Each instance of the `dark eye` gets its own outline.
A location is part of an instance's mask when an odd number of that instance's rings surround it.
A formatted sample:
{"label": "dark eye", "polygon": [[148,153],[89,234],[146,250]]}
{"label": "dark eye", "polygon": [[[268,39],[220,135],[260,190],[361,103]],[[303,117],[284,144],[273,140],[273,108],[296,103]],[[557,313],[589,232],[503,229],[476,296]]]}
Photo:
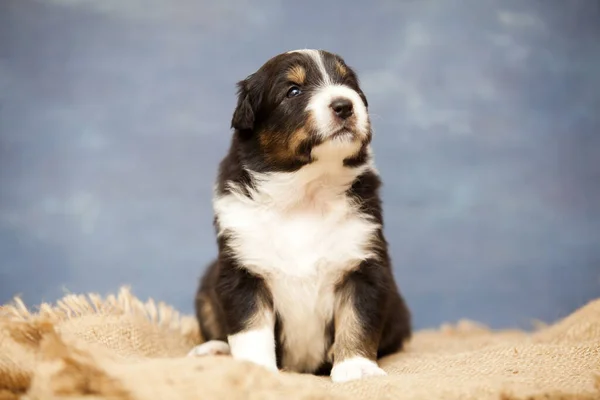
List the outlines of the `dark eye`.
{"label": "dark eye", "polygon": [[292,86],[288,91],[287,93],[287,97],[290,98],[295,97],[301,94],[302,92],[300,88],[296,86]]}

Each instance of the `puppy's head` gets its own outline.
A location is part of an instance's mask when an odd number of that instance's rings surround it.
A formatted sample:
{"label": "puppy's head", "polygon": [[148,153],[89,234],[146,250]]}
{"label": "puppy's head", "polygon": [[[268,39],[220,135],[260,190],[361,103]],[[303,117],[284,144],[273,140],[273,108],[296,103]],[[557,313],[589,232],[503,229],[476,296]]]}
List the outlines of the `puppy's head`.
{"label": "puppy's head", "polygon": [[244,146],[244,157],[260,164],[264,168],[274,170],[293,170],[315,161],[315,148],[328,144],[333,157],[338,157],[340,162],[358,155],[371,141],[371,133],[367,100],[359,85],[358,77],[339,55],[320,50],[298,50],[278,55],[269,60],[257,71],[238,84],[238,102],[232,118],[232,125]]}

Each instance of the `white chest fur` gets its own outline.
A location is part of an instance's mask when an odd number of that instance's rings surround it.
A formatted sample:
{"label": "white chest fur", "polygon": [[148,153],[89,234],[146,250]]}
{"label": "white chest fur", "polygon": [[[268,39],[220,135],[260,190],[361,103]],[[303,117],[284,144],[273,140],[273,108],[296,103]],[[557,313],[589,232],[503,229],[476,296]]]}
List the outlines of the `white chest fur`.
{"label": "white chest fur", "polygon": [[378,225],[359,213],[345,193],[347,186],[360,171],[325,168],[321,165],[291,174],[279,174],[262,177],[252,200],[235,193],[216,198],[214,204],[221,232],[226,231],[235,254],[241,265],[264,278],[272,294],[275,308],[282,320],[282,332],[285,348],[283,360],[284,368],[299,371],[313,370],[321,364],[326,353],[326,325],[333,317],[335,285],[344,274],[357,267],[361,260],[369,257],[371,240]]}

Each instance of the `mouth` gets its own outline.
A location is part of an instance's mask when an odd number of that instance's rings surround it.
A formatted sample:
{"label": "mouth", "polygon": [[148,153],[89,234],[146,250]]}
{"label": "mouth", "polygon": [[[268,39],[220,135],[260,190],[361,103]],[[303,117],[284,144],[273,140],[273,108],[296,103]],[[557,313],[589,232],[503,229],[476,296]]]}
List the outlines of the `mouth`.
{"label": "mouth", "polygon": [[357,137],[357,133],[351,128],[344,125],[333,131],[333,133],[329,135],[329,139],[348,139],[352,140],[356,138]]}

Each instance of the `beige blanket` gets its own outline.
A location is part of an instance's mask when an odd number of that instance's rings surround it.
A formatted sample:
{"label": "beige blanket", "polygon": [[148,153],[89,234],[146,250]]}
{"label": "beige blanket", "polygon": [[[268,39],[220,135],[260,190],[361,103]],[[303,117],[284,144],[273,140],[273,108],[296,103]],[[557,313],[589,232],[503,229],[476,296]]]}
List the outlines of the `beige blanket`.
{"label": "beige blanket", "polygon": [[539,328],[536,332],[506,331],[494,332],[481,325],[465,321],[435,330],[417,332],[406,351],[381,360],[389,376],[333,385],[329,379],[306,375],[283,373],[275,374],[258,367],[224,357],[186,358],[186,353],[201,340],[193,317],[179,315],[172,307],[149,300],[143,304],[124,287],[117,296],[66,296],[54,306],[44,304],[33,314],[18,300],[0,308],[0,399],[182,399],[395,399],[600,399],[600,298],[553,325]]}

